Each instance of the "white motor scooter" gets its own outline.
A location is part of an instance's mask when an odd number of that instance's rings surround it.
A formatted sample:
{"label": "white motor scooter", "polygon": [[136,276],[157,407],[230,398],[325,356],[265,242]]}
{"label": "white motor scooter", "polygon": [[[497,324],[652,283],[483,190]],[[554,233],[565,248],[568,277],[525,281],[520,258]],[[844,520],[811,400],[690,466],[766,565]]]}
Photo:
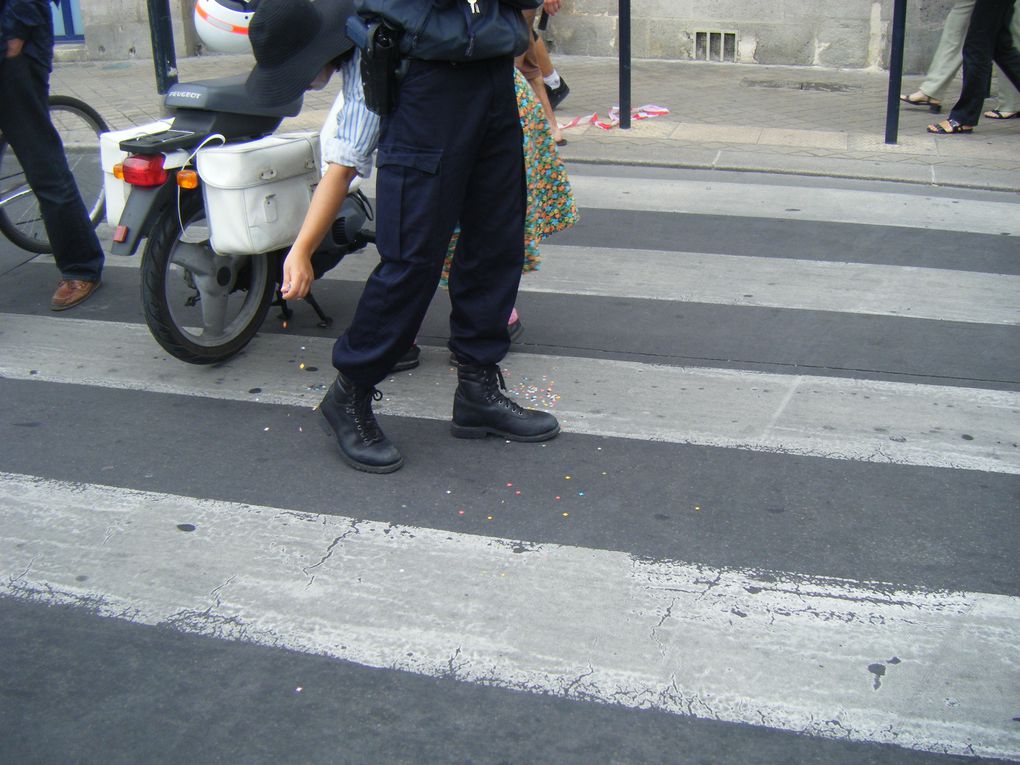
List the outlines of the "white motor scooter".
{"label": "white motor scooter", "polygon": [[[206,365],[224,360],[239,352],[258,331],[271,305],[278,304],[290,315],[279,291],[283,258],[298,233],[320,175],[319,133],[275,134],[283,119],[300,113],[302,98],[276,108],[255,105],[245,90],[246,75],[172,85],[163,102],[173,116],[158,122],[101,135],[101,159],[104,172],[107,222],[114,226],[113,255],[134,255],[145,238],[141,268],[141,296],[146,323],[158,343],[177,359]],[[335,265],[346,254],[361,249],[375,237],[364,225],[374,216],[367,198],[354,186],[312,263],[316,279]],[[311,296],[307,298],[325,327],[332,323]]]}

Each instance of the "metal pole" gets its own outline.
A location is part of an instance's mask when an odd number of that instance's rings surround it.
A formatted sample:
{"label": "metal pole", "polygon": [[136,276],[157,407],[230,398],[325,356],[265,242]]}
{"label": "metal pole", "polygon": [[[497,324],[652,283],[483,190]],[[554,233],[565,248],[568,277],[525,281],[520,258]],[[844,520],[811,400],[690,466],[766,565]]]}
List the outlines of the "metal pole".
{"label": "metal pole", "polygon": [[899,116],[899,95],[901,91],[905,32],[906,8],[907,0],[895,0],[890,60],[885,141],[888,144],[895,144],[897,140]]}
{"label": "metal pole", "polygon": [[170,9],[169,0],[147,0],[147,7],[148,11],[157,89],[158,93],[162,95],[168,91],[171,85],[176,84],[178,80],[173,34],[172,19]]}
{"label": "metal pole", "polygon": [[630,0],[619,0],[618,42],[619,48],[620,111],[620,129],[629,129],[631,125],[631,25]]}

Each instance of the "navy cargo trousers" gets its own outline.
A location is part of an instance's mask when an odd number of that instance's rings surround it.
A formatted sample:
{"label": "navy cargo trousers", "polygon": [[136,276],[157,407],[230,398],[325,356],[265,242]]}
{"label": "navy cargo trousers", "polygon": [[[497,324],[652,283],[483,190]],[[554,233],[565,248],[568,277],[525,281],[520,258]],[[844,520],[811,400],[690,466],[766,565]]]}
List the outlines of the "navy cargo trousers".
{"label": "navy cargo trousers", "polygon": [[381,381],[412,344],[439,283],[450,239],[458,222],[461,230],[449,280],[451,311],[449,348],[460,360],[485,365],[499,362],[509,349],[507,322],[516,300],[524,258],[525,176],[522,147],[522,132],[514,88],[512,59],[508,57],[465,63],[412,60],[402,83],[396,110],[382,119],[377,159],[377,247],[382,259],[367,281],[349,329],[335,342],[332,365],[357,385],[370,387]]}

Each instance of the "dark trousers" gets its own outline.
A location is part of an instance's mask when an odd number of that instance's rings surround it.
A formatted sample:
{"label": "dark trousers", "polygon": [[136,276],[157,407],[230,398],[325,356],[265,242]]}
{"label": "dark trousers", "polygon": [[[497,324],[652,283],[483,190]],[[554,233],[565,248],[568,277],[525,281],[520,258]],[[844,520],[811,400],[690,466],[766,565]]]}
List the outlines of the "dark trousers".
{"label": "dark trousers", "polygon": [[412,344],[438,285],[451,235],[459,221],[461,231],[449,279],[451,306],[449,347],[460,359],[480,364],[498,363],[509,350],[507,323],[515,302],[524,259],[523,236],[525,197],[522,133],[514,88],[512,59],[508,57],[467,64],[413,61],[401,85],[397,110],[382,121],[377,161],[377,246],[382,260],[368,279],[351,325],[333,348],[333,366],[358,385],[371,386],[381,381]]}
{"label": "dark trousers", "polygon": [[996,63],[1013,84],[1020,90],[1020,54],[1013,44],[1010,26],[1014,9],[1014,0],[977,0],[971,18],[963,50],[963,83],[960,96],[949,117],[956,120],[962,125],[972,126],[977,125],[981,115],[991,76],[992,62]]}
{"label": "dark trousers", "polygon": [[44,66],[23,54],[12,58],[0,59],[0,130],[23,168],[28,182],[36,196],[57,265],[64,279],[99,280],[104,261],[104,254],[67,163],[60,137],[50,120],[48,107],[49,71]]}

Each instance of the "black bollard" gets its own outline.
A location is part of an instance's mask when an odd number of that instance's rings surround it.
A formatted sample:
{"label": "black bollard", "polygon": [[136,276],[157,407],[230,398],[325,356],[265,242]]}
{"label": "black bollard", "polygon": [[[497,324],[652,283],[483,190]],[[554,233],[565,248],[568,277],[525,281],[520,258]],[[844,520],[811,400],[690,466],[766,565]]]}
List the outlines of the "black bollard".
{"label": "black bollard", "polygon": [[620,129],[629,129],[631,125],[631,21],[630,0],[619,0],[618,36],[619,58],[620,106]]}
{"label": "black bollard", "polygon": [[897,140],[899,116],[899,95],[901,91],[905,32],[906,6],[906,0],[895,0],[891,47],[885,140],[886,144],[895,144]]}
{"label": "black bollard", "polygon": [[147,0],[147,4],[157,87],[157,92],[162,95],[166,94],[170,87],[178,82],[172,23],[169,0]]}

